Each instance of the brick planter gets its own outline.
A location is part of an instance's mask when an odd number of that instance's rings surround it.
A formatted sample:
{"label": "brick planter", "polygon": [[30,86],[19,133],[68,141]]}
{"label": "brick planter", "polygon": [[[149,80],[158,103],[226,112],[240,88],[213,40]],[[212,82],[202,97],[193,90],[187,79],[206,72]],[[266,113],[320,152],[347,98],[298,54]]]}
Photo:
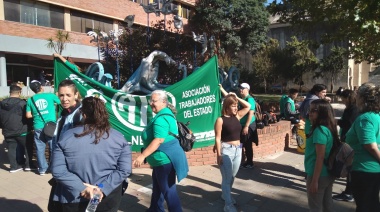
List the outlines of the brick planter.
{"label": "brick planter", "polygon": [[[287,148],[289,143],[290,127],[290,121],[280,121],[280,122],[273,124],[264,128],[265,129],[258,130],[259,141],[259,145],[257,146],[253,143],[254,158],[262,158],[283,152],[285,148]],[[186,153],[187,158],[188,160],[189,166],[196,166],[205,165],[216,164],[216,155],[213,151],[213,145],[208,147],[198,148]],[[133,152],[133,161],[141,153]],[[146,164],[141,167],[146,168],[150,165]]]}

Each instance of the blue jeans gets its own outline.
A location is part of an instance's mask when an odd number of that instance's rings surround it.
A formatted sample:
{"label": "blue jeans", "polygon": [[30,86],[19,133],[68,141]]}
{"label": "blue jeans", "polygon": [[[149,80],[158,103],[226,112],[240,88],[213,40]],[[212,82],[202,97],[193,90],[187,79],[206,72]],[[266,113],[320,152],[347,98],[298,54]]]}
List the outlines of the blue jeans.
{"label": "blue jeans", "polygon": [[235,146],[230,144],[224,143],[221,144],[222,150],[221,149],[222,157],[223,164],[220,166],[220,170],[222,175],[222,184],[221,186],[223,199],[225,200],[225,205],[232,205],[231,191],[234,180],[235,177],[239,169],[241,161],[242,153],[242,151],[241,146]]}
{"label": "blue jeans", "polygon": [[36,146],[37,161],[38,165],[38,170],[40,173],[45,172],[46,172],[48,168],[48,164],[46,158],[45,151],[46,147],[46,143],[48,143],[49,146],[50,156],[52,155],[52,138],[45,135],[42,131],[42,129],[36,129],[34,132],[34,139]]}
{"label": "blue jeans", "polygon": [[152,212],[165,212],[164,205],[164,200],[166,201],[169,212],[182,212],[182,209],[179,197],[176,188],[176,175],[175,170],[172,164],[173,163],[169,163],[161,166],[153,167],[152,177],[153,183],[153,189],[150,206],[147,211]]}

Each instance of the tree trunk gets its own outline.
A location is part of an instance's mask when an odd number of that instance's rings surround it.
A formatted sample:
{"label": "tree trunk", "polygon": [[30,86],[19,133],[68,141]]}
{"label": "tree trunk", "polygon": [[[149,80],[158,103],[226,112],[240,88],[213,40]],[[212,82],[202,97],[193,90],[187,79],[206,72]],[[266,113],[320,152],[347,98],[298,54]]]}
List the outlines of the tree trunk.
{"label": "tree trunk", "polygon": [[264,92],[266,95],[267,91],[267,85],[266,78],[262,79],[264,80]]}

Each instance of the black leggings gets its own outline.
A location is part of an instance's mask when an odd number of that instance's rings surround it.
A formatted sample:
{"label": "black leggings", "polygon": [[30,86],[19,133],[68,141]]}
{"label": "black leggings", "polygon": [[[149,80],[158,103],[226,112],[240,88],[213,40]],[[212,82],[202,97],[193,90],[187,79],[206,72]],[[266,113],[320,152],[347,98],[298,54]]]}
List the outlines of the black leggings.
{"label": "black leggings", "polygon": [[380,173],[372,173],[356,171],[351,171],[352,186],[352,190],[355,200],[357,208],[356,207],[356,212],[380,212],[379,190],[380,192]]}

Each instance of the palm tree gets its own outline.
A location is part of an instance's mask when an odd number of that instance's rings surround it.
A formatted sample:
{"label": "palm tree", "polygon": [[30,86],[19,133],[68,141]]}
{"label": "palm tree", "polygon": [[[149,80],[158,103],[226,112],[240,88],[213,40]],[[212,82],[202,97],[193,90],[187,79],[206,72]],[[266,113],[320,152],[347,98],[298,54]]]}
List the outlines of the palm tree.
{"label": "palm tree", "polygon": [[51,37],[47,39],[48,43],[46,44],[47,48],[52,49],[57,53],[61,55],[62,55],[62,51],[65,49],[66,43],[71,41],[70,39],[69,32],[64,31],[62,30],[58,30],[54,38],[52,37]]}

